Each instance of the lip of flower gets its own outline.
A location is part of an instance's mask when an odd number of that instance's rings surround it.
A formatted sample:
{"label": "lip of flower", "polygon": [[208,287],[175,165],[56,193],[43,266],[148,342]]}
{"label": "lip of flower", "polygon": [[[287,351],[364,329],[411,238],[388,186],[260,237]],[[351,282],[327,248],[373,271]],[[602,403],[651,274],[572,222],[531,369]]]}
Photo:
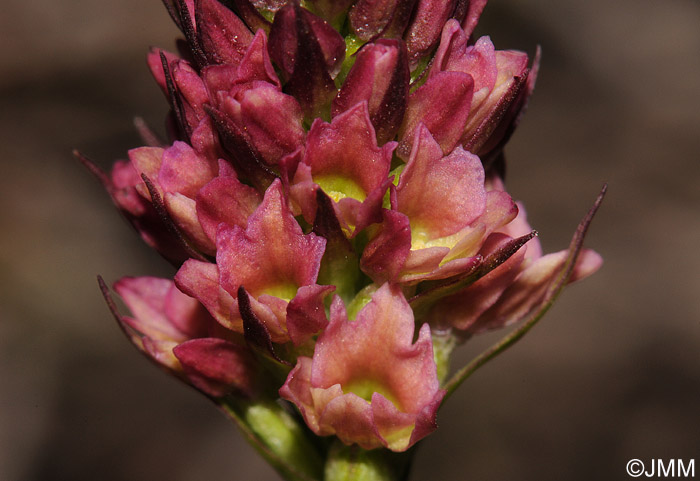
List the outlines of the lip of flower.
{"label": "lip of flower", "polygon": [[300,357],[280,391],[281,396],[297,405],[310,428],[318,435],[335,435],[346,444],[356,443],[366,449],[386,447],[395,451],[404,451],[436,428],[435,421],[436,412],[444,393],[439,387],[429,328],[426,323],[420,330],[417,341],[413,343],[415,326],[411,309],[398,288],[385,284],[375,292],[369,303],[359,311],[354,321],[349,321],[341,300],[337,296],[332,303],[330,323],[319,337],[312,358]]}
{"label": "lip of flower", "polygon": [[291,340],[298,346],[327,323],[322,303],[325,296],[333,290],[333,286],[319,286],[316,282],[326,242],[324,238],[312,234],[304,234],[287,207],[280,180],[276,180],[267,190],[263,201],[247,220],[247,227],[220,225],[217,232],[216,265],[191,259],[185,263],[176,276],[176,281],[183,291],[200,300],[218,321],[233,331],[244,332],[237,299],[239,288],[243,287],[248,295],[252,310],[269,332],[272,342],[283,343]]}
{"label": "lip of flower", "polygon": [[263,81],[280,88],[281,84],[272,64],[268,51],[268,41],[264,30],[258,30],[240,62],[221,65],[211,65],[202,69],[201,73],[205,86],[209,93],[210,98],[215,101],[217,91],[230,91],[234,86],[255,81]]}
{"label": "lip of flower", "polygon": [[367,245],[361,261],[363,270],[376,281],[390,279],[404,284],[433,279],[441,279],[463,273],[475,267],[482,260],[477,255],[481,245],[490,232],[504,225],[515,217],[517,208],[508,195],[498,191],[486,191],[484,184],[484,171],[479,158],[458,147],[447,156],[443,156],[442,149],[424,125],[419,125],[410,158],[399,178],[396,194],[392,199],[392,212],[384,211],[384,222],[379,232]]}
{"label": "lip of flower", "polygon": [[258,191],[240,182],[234,169],[225,160],[219,160],[219,175],[200,188],[195,196],[197,221],[215,249],[217,228],[222,223],[232,226],[237,225],[245,229],[249,218],[261,202],[262,198]]}
{"label": "lip of flower", "polygon": [[[527,67],[528,58],[525,53],[513,51],[496,51],[488,37],[482,37],[473,45],[469,44],[470,31],[463,29],[457,20],[451,19],[445,23],[438,48],[424,83],[409,96],[405,115],[399,133],[401,141],[398,151],[402,159],[409,158],[416,126],[422,122],[427,126],[446,154],[450,153],[458,144],[481,157],[488,155],[487,161],[494,156],[510,134],[534,86],[537,58],[531,72]],[[447,104],[449,111],[444,110]]]}
{"label": "lip of flower", "polygon": [[398,133],[400,140],[398,151],[399,157],[405,160],[409,159],[414,140],[414,136],[421,122],[427,127],[446,155],[450,153],[458,144],[468,120],[471,107],[474,89],[474,80],[470,74],[462,72],[441,72],[428,80],[409,96],[405,115]]}
{"label": "lip of flower", "polygon": [[80,161],[101,181],[112,198],[113,202],[146,242],[177,267],[189,258],[203,259],[200,252],[211,253],[215,251],[215,228],[222,222],[245,227],[248,217],[260,202],[260,196],[255,190],[239,182],[235,171],[225,160],[219,160],[217,170],[206,157],[200,155],[184,142],[176,142],[167,149],[156,147],[143,147],[129,151],[131,162],[121,161],[115,163],[109,176],[79,152],[74,152]]}
{"label": "lip of flower", "polygon": [[330,124],[319,120],[315,121],[308,133],[306,147],[291,181],[290,192],[292,199],[298,206],[307,222],[313,223],[317,211],[316,190],[322,188],[332,199],[337,216],[348,236],[353,236],[370,224],[381,219],[380,211],[383,197],[390,183],[388,177],[395,142],[388,142],[379,148],[369,116],[367,102],[363,101],[334,118]]}
{"label": "lip of flower", "polygon": [[283,93],[280,88],[267,82],[259,81],[254,81],[249,83],[237,86],[229,92],[219,92],[218,100],[219,107],[228,120],[238,126],[248,143],[256,148],[261,161],[268,165],[276,165],[281,158],[293,152],[298,146],[303,144],[305,132],[302,126],[302,111],[297,101],[292,97]]}

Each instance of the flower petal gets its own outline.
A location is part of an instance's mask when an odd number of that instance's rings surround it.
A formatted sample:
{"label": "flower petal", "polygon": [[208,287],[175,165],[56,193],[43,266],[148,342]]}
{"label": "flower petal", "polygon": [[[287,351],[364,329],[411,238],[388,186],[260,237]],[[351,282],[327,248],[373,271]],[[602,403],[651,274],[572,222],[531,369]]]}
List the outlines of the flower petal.
{"label": "flower petal", "polygon": [[193,385],[210,396],[219,397],[232,393],[252,398],[256,390],[256,376],[257,366],[248,349],[225,340],[217,338],[201,338],[187,341],[175,347],[172,352],[179,361],[186,376]]}
{"label": "flower petal", "polygon": [[147,172],[143,171],[149,178],[156,179],[161,192],[178,193],[190,198],[194,198],[201,187],[214,178],[218,170],[217,163],[197,154],[191,146],[184,142],[176,141],[173,145],[163,151],[161,165],[156,177],[151,175]]}
{"label": "flower petal", "polygon": [[215,250],[215,244],[205,233],[201,225],[198,220],[195,200],[178,193],[166,193],[163,199],[164,204],[169,216],[176,227],[187,239],[187,241],[203,253],[210,255],[214,254]]}
{"label": "flower petal", "polygon": [[379,284],[388,281],[394,281],[401,272],[410,253],[411,247],[411,230],[408,217],[400,212],[384,209],[383,213],[384,219],[377,233],[367,245],[362,254],[360,265],[363,271],[372,278],[374,282]]}
{"label": "flower petal", "polygon": [[323,301],[326,296],[335,289],[333,286],[309,285],[300,287],[296,295],[289,303],[287,307],[287,328],[290,338],[295,345],[301,345],[326,326],[328,322],[325,311]]}
{"label": "flower petal", "polygon": [[274,70],[268,53],[267,38],[263,31],[258,31],[240,62],[236,64],[214,65],[206,67],[202,70],[202,77],[212,100],[216,100],[218,92],[229,92],[237,84],[243,84],[255,81],[264,81],[281,89],[281,84]]}
{"label": "flower petal", "polygon": [[195,298],[204,306],[217,322],[229,329],[236,332],[243,333],[242,321],[238,313],[237,301],[219,285],[219,271],[216,264],[190,259],[181,266],[175,277],[175,282],[179,289],[190,296]]}
{"label": "flower petal", "polygon": [[265,293],[289,300],[296,295],[296,291],[300,286],[314,284],[318,274],[320,262],[325,246],[325,239],[312,234],[304,234],[289,209],[279,179],[268,188],[262,203],[250,217],[245,231],[237,226],[230,227],[222,224],[217,235],[217,261],[220,271],[221,286],[233,295],[241,285],[254,297]]}
{"label": "flower petal", "polygon": [[[473,325],[486,310],[496,303],[505,289],[509,287],[520,273],[527,246],[519,250],[495,269],[485,275],[469,286],[450,296],[444,297],[434,304],[428,315],[428,320],[442,327],[450,326],[460,330],[466,330]],[[493,234],[487,240],[480,252],[481,256],[486,257],[506,244],[511,238],[502,234]]]}
{"label": "flower petal", "polygon": [[295,151],[303,142],[305,134],[302,124],[303,114],[300,105],[292,96],[282,93],[275,85],[261,81],[255,81],[234,87],[230,94],[222,93],[219,98],[220,108],[224,113],[229,121],[234,123],[242,133],[247,143],[252,146],[266,164],[273,165],[278,164],[281,158]]}
{"label": "flower petal", "polygon": [[[305,154],[303,162],[311,167],[311,173],[315,182],[329,194],[335,191],[344,192],[344,197],[353,197],[362,202],[368,193],[380,186],[388,177],[392,153],[395,144],[391,143],[378,147],[366,102],[362,102],[334,118],[331,124],[318,120],[314,122],[308,134]],[[333,185],[342,182],[348,183],[348,185]]]}
{"label": "flower petal", "polygon": [[[481,315],[477,322],[468,331],[474,334],[488,330],[503,327],[520,321],[542,302],[551,284],[560,274],[567,261],[569,251],[562,251],[546,255],[531,263],[522,273],[503,293],[496,304]],[[569,283],[583,278],[595,272],[602,264],[602,259],[597,253],[583,248],[574,267]]]}
{"label": "flower petal", "polygon": [[415,243],[418,236],[425,236],[425,241],[454,234],[478,218],[484,211],[486,204],[486,193],[484,187],[484,170],[478,157],[458,147],[447,156],[443,156],[442,150],[425,126],[421,124],[418,129],[410,159],[400,177],[397,189],[398,210],[410,218],[412,235]]}
{"label": "flower petal", "polygon": [[299,205],[306,220],[311,223],[316,212],[316,185],[322,188],[327,195],[332,198],[340,221],[349,236],[353,236],[370,224],[381,221],[381,209],[383,197],[390,184],[388,177],[395,142],[389,142],[379,148],[368,113],[367,103],[363,101],[334,118],[330,124],[317,119],[312,126],[308,134],[304,158],[297,168],[291,189],[294,200]]}
{"label": "flower petal", "polygon": [[184,340],[187,336],[171,322],[165,312],[166,297],[173,286],[173,282],[166,279],[151,277],[124,277],[114,284],[114,289],[124,301],[134,317],[129,318],[129,326],[142,334],[152,338],[164,340]]}
{"label": "flower petal", "polygon": [[190,256],[183,248],[181,244],[162,223],[153,205],[137,191],[136,186],[144,183],[131,162],[118,161],[114,164],[110,175],[106,174],[89,159],[76,151],[75,155],[83,164],[102,184],[109,194],[114,204],[140,235],[146,244],[152,247],[164,257],[175,265],[179,265]]}
{"label": "flower petal", "polygon": [[401,158],[408,159],[418,125],[423,122],[435,139],[440,145],[444,154],[448,154],[454,149],[462,135],[467,122],[471,106],[474,81],[470,75],[459,72],[439,72],[413,93],[409,96],[408,106],[404,120],[399,132],[401,140],[398,152]]}
{"label": "flower petal", "polygon": [[210,241],[215,242],[218,225],[224,223],[230,226],[237,225],[245,229],[249,217],[255,210],[262,200],[260,194],[252,187],[242,184],[237,178],[235,172],[222,160],[220,164],[220,175],[209,182],[196,194],[196,211],[198,220]]}
{"label": "flower petal", "polygon": [[462,27],[469,38],[473,32],[478,22],[482,12],[488,1],[489,0],[471,0],[467,2],[468,4],[468,8],[465,16],[462,22]]}

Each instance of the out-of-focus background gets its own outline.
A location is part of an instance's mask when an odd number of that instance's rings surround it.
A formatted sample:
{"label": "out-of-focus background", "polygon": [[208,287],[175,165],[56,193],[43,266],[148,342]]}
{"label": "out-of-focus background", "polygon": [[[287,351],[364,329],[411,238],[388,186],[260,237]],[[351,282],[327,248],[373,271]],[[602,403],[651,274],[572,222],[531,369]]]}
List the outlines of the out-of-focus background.
{"label": "out-of-focus background", "polygon": [[[604,268],[592,278],[569,289],[540,325],[511,350],[475,374],[439,413],[440,428],[418,450],[413,480],[553,480],[628,479],[624,469],[628,459],[694,459],[700,464],[700,30],[700,4],[695,0],[544,1],[491,0],[477,33],[490,34],[497,48],[543,49],[542,68],[530,109],[508,148],[508,188],[525,205],[547,251],[562,249],[605,180],[610,191],[586,242],[606,257]],[[121,335],[102,300],[94,277],[99,273],[111,282],[124,275],[172,275],[170,267],[147,249],[114,210],[102,189],[70,155],[74,147],[106,166],[140,143],[131,123],[136,114],[160,128],[167,106],[145,68],[144,55],[149,44],[171,48],[176,32],[159,0],[76,0],[64,2],[8,0],[0,18],[0,40],[3,47],[0,84],[0,479],[9,481],[203,479],[274,480],[276,476],[209,403],[144,360]],[[490,339],[477,339],[464,346],[457,364],[477,353]]]}

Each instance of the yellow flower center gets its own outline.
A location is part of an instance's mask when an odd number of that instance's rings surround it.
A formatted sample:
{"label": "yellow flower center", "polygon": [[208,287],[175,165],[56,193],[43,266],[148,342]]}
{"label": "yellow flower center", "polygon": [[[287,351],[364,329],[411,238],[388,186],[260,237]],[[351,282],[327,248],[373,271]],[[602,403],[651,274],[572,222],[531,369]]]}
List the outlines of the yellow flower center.
{"label": "yellow flower center", "polygon": [[366,196],[366,193],[362,187],[351,179],[335,175],[322,175],[313,179],[315,183],[319,185],[326,194],[336,202],[347,197],[355,199],[361,202],[365,200]]}
{"label": "yellow flower center", "polygon": [[411,249],[416,250],[434,247],[446,247],[450,248],[454,247],[461,237],[461,231],[448,236],[431,239],[427,231],[418,224],[411,222]]}
{"label": "yellow flower center", "polygon": [[260,291],[259,295],[265,294],[280,298],[288,302],[295,297],[298,289],[298,287],[296,284],[289,282],[284,283],[274,284],[263,289]]}
{"label": "yellow flower center", "polygon": [[371,403],[372,395],[376,392],[382,395],[399,409],[401,409],[401,405],[398,400],[394,395],[382,382],[375,379],[366,378],[349,381],[342,386],[344,392],[351,392]]}

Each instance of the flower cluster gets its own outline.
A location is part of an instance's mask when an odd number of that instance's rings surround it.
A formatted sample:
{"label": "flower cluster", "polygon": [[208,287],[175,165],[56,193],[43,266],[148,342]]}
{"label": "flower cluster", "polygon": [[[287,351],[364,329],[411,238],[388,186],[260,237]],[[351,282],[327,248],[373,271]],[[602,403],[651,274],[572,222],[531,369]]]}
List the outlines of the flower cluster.
{"label": "flower cluster", "polygon": [[148,66],[172,108],[167,122],[168,142],[161,142],[146,126],[139,126],[147,146],[134,149],[106,175],[83,157],[84,162],[100,177],[116,204],[146,242],[178,268],[174,279],[124,278],[113,286],[133,315],[115,315],[133,343],[156,362],[217,401],[250,405],[280,397],[295,406],[307,429],[319,436],[335,436],[347,445],[405,451],[436,428],[436,413],[450,385],[446,378],[450,347],[478,333],[515,323],[542,310],[551,300],[552,286],[588,276],[602,264],[597,253],[580,249],[581,234],[571,249],[544,256],[520,204],[513,201],[502,183],[503,147],[516,126],[534,86],[538,62],[522,52],[496,50],[489,37],[472,37],[486,0],[304,0],[164,0],[167,9],[184,35],[177,54],[154,48],[148,55]]}

